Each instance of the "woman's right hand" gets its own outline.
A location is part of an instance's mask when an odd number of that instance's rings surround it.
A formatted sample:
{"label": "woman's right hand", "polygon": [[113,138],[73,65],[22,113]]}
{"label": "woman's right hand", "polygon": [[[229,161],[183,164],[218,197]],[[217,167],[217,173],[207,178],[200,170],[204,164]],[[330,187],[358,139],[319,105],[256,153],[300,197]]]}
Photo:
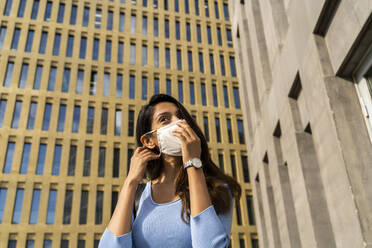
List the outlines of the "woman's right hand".
{"label": "woman's right hand", "polygon": [[144,146],[140,147],[138,147],[133,154],[131,158],[130,165],[130,169],[128,174],[127,179],[136,183],[139,184],[142,180],[147,167],[148,161],[160,158],[160,154],[156,154],[148,148]]}

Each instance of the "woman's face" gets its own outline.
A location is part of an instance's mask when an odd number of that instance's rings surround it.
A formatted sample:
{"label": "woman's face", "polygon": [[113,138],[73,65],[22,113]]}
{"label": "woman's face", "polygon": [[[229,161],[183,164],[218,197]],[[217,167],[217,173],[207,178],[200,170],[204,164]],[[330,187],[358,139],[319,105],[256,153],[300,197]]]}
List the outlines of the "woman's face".
{"label": "woman's face", "polygon": [[[156,130],[162,127],[172,123],[180,119],[178,116],[180,116],[178,112],[179,110],[177,106],[173,103],[169,102],[161,102],[155,105],[155,107],[153,117],[151,130]],[[150,148],[153,146],[153,142],[157,147],[158,145],[157,132],[152,132],[152,135],[149,136],[150,140],[145,139],[143,143]]]}

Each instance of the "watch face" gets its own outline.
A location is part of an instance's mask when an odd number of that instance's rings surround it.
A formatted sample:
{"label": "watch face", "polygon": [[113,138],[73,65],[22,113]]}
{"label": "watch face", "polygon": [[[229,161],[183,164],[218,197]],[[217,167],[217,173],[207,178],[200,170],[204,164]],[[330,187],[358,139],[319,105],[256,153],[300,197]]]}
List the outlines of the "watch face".
{"label": "watch face", "polygon": [[201,160],[197,158],[193,158],[192,161],[193,165],[197,168],[199,168],[203,165],[202,164]]}

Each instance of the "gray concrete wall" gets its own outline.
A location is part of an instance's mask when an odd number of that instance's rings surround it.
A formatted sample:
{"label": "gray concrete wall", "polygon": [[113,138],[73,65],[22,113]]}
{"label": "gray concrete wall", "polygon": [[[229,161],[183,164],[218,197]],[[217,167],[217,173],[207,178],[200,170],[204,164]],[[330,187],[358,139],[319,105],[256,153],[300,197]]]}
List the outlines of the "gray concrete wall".
{"label": "gray concrete wall", "polygon": [[[332,6],[331,1],[319,0],[248,0],[242,1],[230,0],[230,5],[235,47],[237,56],[244,123],[247,135],[248,155],[254,198],[256,218],[261,247],[372,247],[372,147],[363,116],[352,73],[345,76],[342,71],[349,57],[359,49],[358,42],[372,26],[372,0],[345,0]],[[320,24],[324,24],[321,32],[316,29]],[[364,57],[360,57],[361,64]]]}

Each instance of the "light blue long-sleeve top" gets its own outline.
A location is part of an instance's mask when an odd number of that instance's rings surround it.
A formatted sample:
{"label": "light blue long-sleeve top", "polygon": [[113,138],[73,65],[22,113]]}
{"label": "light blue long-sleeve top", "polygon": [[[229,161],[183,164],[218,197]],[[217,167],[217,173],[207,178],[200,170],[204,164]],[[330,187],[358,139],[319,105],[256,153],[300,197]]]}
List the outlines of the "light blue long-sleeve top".
{"label": "light blue long-sleeve top", "polygon": [[203,248],[224,248],[229,244],[233,209],[233,199],[231,196],[231,206],[230,211],[225,214],[217,215],[213,205],[210,206],[194,217],[190,215],[190,224],[185,224],[181,219],[181,210],[182,204],[181,199],[166,203],[158,204],[153,201],[151,193],[151,186],[152,182],[148,181],[140,199],[137,215],[134,221],[132,216],[132,230],[125,234],[118,236],[114,235],[107,227],[105,230],[99,242],[99,248],[128,248],[132,247],[141,248],[152,247]]}

